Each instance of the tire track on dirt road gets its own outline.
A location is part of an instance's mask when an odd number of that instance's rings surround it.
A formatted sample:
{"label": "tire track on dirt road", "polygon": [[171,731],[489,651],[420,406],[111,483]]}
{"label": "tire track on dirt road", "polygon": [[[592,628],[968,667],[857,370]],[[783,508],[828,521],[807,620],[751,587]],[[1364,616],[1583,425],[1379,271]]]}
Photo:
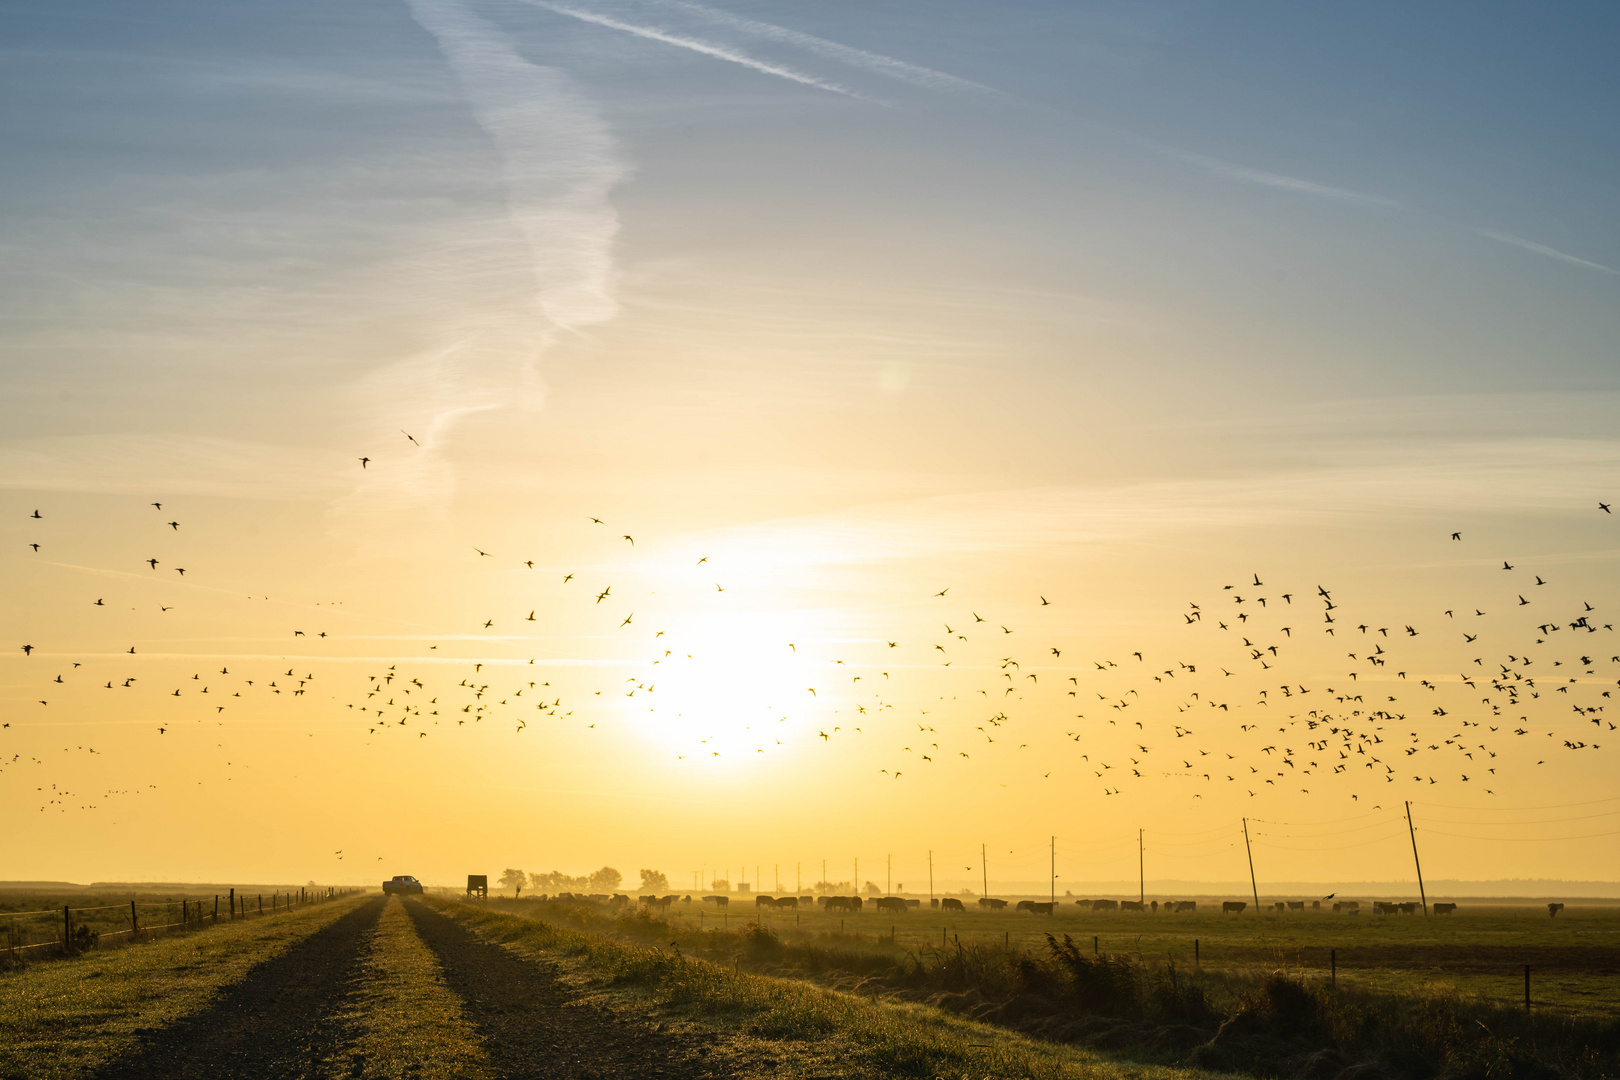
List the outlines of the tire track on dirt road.
{"label": "tire track on dirt road", "polygon": [[692,1080],[720,1075],[703,1060],[708,1048],[700,1038],[657,1029],[650,1023],[628,1019],[593,1005],[576,1002],[579,993],[557,978],[555,966],[524,959],[495,944],[480,939],[456,921],[414,899],[405,904],[419,936],[439,959],[447,986],[462,999],[462,1013],[478,1030],[491,1063],[502,1076],[519,1080],[620,1080],[631,1077],[653,1080]]}
{"label": "tire track on dirt road", "polygon": [[199,1012],[145,1037],[136,1052],[109,1064],[96,1074],[98,1080],[192,1080],[216,1080],[221,1077],[272,1077],[300,1080],[325,1077],[330,1067],[328,1061],[346,1040],[343,1025],[334,1021],[359,970],[367,937],[384,908],[382,896],[365,902],[280,955],[252,969],[241,982],[222,988],[219,999]]}

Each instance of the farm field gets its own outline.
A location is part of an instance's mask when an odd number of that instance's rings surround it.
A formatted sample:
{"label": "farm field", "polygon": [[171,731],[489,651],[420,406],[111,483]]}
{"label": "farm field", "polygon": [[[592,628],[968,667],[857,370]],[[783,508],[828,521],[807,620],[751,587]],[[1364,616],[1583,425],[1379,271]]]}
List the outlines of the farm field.
{"label": "farm field", "polygon": [[108,885],[76,888],[57,885],[38,887],[0,887],[0,955],[31,959],[49,950],[49,943],[62,941],[64,906],[70,909],[74,930],[110,942],[132,931],[131,903],[141,931],[171,928],[212,917],[217,910],[221,919],[229,920],[229,901],[233,887],[239,903],[255,916],[282,910],[308,890],[292,884],[239,886],[179,885],[154,887]]}
{"label": "farm field", "polygon": [[1113,1062],[1085,1048],[1061,1046],[918,1007],[880,1002],[693,962],[679,969],[698,983],[728,995],[726,1008],[692,1008],[660,998],[627,973],[643,952],[471,905],[370,894],[228,926],[215,933],[169,937],[132,948],[90,952],[56,963],[20,966],[0,976],[0,1077],[56,1080],[243,1076],[485,1078],[669,1077],[678,1080],[733,1076],[870,1077],[913,1074],[919,1064],[1066,1080],[1164,1080],[1205,1076],[1201,1070]]}
{"label": "farm field", "polygon": [[956,941],[1036,952],[1046,949],[1045,935],[1070,936],[1083,950],[1125,955],[1193,970],[1196,944],[1198,966],[1210,973],[1281,969],[1327,980],[1335,951],[1339,982],[1389,991],[1446,987],[1491,1001],[1522,1005],[1524,966],[1532,968],[1532,1000],[1535,1005],[1598,1015],[1620,1013],[1620,906],[1572,905],[1551,919],[1542,905],[1463,902],[1456,914],[1445,916],[1371,915],[1368,903],[1357,917],[1322,911],[1221,915],[1218,904],[1200,901],[1200,911],[1176,915],[1078,911],[1072,904],[1052,916],[970,909],[964,914],[931,911],[925,905],[906,914],[829,915],[817,908],[794,910],[759,909],[737,901],[725,912],[695,902],[671,906],[669,920],[680,927],[733,929],[756,919],[790,943],[831,936],[894,954]]}

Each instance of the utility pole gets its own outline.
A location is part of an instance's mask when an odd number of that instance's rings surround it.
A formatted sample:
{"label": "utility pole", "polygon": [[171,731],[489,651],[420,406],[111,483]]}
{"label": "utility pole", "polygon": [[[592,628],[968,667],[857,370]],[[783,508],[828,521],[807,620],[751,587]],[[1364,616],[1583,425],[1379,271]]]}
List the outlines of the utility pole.
{"label": "utility pole", "polygon": [[779,864],[773,864],[773,877],[775,882],[773,891],[778,893],[781,891],[780,886],[780,869]]}
{"label": "utility pole", "polygon": [[1415,840],[1415,830],[1412,823],[1410,808],[1410,801],[1405,801],[1405,807],[1414,858],[1420,890],[1420,896],[1423,905],[1425,916],[1428,917],[1429,913],[1421,871],[1421,866],[1418,855],[1418,851]]}
{"label": "utility pole", "polygon": [[796,885],[795,894],[802,893],[802,862],[796,862]]}
{"label": "utility pole", "polygon": [[1251,887],[1253,891],[1253,897],[1257,916],[1260,910],[1253,866],[1246,816],[1243,820],[1243,828],[1246,849],[1251,877]]}
{"label": "utility pole", "polygon": [[934,893],[932,853],[931,849],[928,853],[929,883],[931,910],[933,908],[935,898]]}
{"label": "utility pole", "polygon": [[981,866],[983,874],[983,896],[988,897],[986,845],[981,844]]}
{"label": "utility pole", "polygon": [[892,894],[892,854],[887,856],[885,894],[888,895]]}
{"label": "utility pole", "polygon": [[1139,904],[1145,900],[1145,860],[1143,844],[1143,830],[1139,827]]}
{"label": "utility pole", "polygon": [[1054,906],[1055,912],[1055,836],[1052,836],[1050,842],[1050,899]]}
{"label": "utility pole", "polygon": [[823,858],[823,867],[822,882],[827,883],[827,861]]}
{"label": "utility pole", "polygon": [[853,886],[855,895],[859,896],[861,892],[858,867],[859,863],[858,857],[854,858],[854,879]]}

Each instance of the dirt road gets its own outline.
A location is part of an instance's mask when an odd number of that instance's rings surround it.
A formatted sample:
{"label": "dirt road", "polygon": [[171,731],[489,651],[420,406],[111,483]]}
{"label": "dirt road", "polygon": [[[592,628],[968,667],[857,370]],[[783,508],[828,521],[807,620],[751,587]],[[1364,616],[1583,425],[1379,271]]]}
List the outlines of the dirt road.
{"label": "dirt road", "polygon": [[[96,1073],[105,1080],[145,1078],[321,1078],[391,1076],[502,1077],[583,1080],[642,1077],[684,1080],[725,1075],[706,1066],[708,1048],[697,1038],[664,1030],[660,1024],[615,1014],[580,999],[549,965],[521,958],[478,938],[422,901],[378,898],[367,902],[281,955],[254,968],[244,980],[223,989],[211,1005],[170,1026],[143,1034],[139,1048]],[[411,1037],[432,1028],[433,1038]]]}

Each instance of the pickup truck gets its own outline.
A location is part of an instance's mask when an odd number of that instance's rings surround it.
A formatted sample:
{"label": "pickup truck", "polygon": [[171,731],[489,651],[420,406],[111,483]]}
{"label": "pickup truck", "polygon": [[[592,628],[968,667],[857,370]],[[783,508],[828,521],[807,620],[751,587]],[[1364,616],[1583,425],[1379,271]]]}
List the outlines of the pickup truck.
{"label": "pickup truck", "polygon": [[400,894],[420,894],[424,891],[422,884],[412,876],[406,875],[399,875],[383,883],[382,887],[385,895]]}

